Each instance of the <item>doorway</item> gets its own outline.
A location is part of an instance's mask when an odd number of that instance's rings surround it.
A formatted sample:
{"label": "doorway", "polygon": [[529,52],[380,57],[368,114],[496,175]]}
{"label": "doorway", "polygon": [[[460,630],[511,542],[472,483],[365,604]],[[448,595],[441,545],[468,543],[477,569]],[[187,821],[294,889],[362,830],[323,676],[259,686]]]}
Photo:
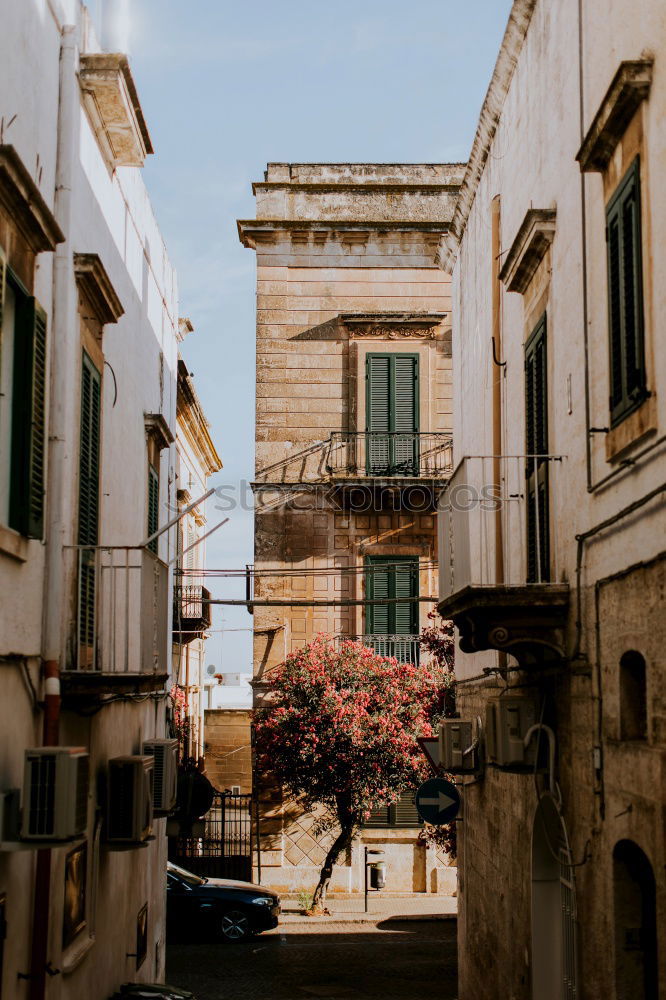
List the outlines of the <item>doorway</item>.
{"label": "doorway", "polygon": [[616,999],[620,1000],[657,1000],[658,996],[656,905],[656,885],[652,867],[646,855],[632,840],[621,840],[616,845],[613,856],[614,920]]}

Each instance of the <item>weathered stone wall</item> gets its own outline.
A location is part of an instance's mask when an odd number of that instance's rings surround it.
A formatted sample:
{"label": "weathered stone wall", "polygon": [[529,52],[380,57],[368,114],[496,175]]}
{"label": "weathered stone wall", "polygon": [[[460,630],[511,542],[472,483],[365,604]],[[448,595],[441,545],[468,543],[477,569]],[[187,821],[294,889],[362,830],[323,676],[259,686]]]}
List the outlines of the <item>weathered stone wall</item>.
{"label": "weathered stone wall", "polygon": [[241,794],[252,793],[251,711],[242,709],[216,710],[207,709],[204,713],[204,722],[206,775],[217,790],[231,790],[233,786],[239,786]]}

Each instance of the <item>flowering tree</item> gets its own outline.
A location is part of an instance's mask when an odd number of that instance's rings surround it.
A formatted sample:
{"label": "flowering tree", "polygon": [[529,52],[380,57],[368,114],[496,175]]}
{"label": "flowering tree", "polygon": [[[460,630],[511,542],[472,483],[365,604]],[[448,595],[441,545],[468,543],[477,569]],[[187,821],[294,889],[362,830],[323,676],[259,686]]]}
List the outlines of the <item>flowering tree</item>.
{"label": "flowering tree", "polygon": [[257,757],[260,770],[272,772],[289,793],[300,798],[306,808],[322,805],[338,829],[325,859],[313,898],[313,908],[323,905],[335,863],[373,807],[391,804],[405,791],[427,777],[427,765],[415,738],[433,735],[432,723],[443,714],[445,679],[441,666],[416,666],[380,656],[358,642],[346,641],[337,647],[326,636],[321,636],[295,652],[270,675],[268,704],[254,713]]}

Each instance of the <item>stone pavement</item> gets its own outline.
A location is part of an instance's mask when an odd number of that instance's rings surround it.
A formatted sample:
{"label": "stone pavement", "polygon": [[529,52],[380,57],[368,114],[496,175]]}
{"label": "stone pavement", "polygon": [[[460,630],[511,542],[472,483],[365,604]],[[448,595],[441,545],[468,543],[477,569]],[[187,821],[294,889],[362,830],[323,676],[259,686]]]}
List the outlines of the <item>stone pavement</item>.
{"label": "stone pavement", "polygon": [[344,898],[330,897],[326,904],[331,916],[311,917],[302,914],[297,900],[283,898],[281,923],[285,924],[314,922],[326,924],[331,922],[358,923],[375,923],[379,920],[445,920],[455,919],[457,914],[457,901],[455,897],[431,894],[392,895],[381,892],[370,892],[368,900],[368,913],[364,913],[364,902],[363,897]]}
{"label": "stone pavement", "polygon": [[378,919],[376,914],[373,923],[353,923],[326,918],[304,919],[301,923],[284,922],[276,929],[238,944],[214,943],[169,944],[167,948],[167,981],[193,992],[197,1000],[304,1000],[322,998],[329,1000],[424,1000],[430,996],[441,1000],[455,1000],[457,993],[456,951],[456,920],[426,920],[422,921]]}

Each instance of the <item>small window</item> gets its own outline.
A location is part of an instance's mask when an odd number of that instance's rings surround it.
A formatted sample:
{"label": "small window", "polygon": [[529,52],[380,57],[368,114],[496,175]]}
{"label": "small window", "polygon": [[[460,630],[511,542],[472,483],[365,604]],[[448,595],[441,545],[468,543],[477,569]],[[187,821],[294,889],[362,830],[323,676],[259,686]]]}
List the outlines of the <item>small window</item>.
{"label": "small window", "polygon": [[631,650],[624,653],[620,661],[620,721],[621,739],[626,740],[646,740],[648,735],[647,713],[646,666],[644,657],[638,651]]}
{"label": "small window", "polygon": [[640,172],[639,157],[636,159],[607,206],[606,224],[609,316],[610,381],[610,406],[611,424],[615,425],[640,405],[647,395],[644,343],[643,293],[641,247],[642,236],[641,225]]}
{"label": "small window", "polygon": [[418,828],[423,825],[416,808],[414,791],[406,791],[399,798],[396,803],[388,806],[381,806],[372,810],[369,817],[363,825],[368,828],[386,828],[391,827]]}

